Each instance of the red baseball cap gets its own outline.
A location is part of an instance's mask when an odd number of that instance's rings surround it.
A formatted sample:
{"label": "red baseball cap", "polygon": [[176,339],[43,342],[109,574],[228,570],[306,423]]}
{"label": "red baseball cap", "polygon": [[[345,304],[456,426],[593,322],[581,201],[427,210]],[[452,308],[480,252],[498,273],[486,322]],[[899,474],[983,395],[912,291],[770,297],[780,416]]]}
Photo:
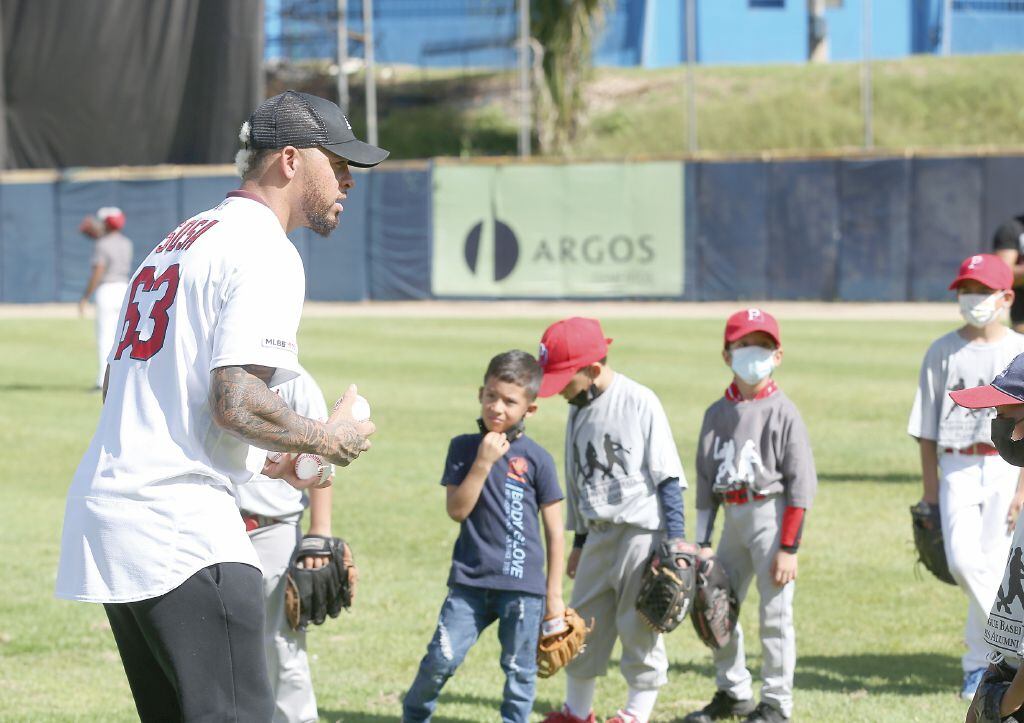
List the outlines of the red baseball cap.
{"label": "red baseball cap", "polygon": [[989,385],[953,391],[948,394],[954,402],[962,407],[973,408],[984,408],[1008,405],[1016,405],[1024,403],[1024,353],[1014,358],[1003,372],[997,375]]}
{"label": "red baseball cap", "polygon": [[774,317],[767,312],[757,308],[749,308],[735,313],[728,318],[725,329],[724,338],[726,346],[731,343],[748,334],[759,331],[767,334],[775,340],[776,344],[781,345],[781,337],[778,323]]}
{"label": "red baseball cap", "polygon": [[598,320],[579,317],[573,317],[556,322],[548,327],[541,339],[538,356],[543,372],[542,384],[538,393],[540,397],[548,397],[561,392],[579,369],[606,357],[609,344],[613,341],[605,337]]}
{"label": "red baseball cap", "polygon": [[114,207],[102,207],[97,212],[97,218],[105,225],[108,230],[118,230],[124,227],[126,220],[123,212],[120,208]]}
{"label": "red baseball cap", "polygon": [[1013,272],[1005,262],[994,254],[978,254],[966,258],[960,265],[958,275],[949,286],[950,290],[956,289],[960,283],[966,280],[975,280],[994,290],[1007,290],[1013,288]]}

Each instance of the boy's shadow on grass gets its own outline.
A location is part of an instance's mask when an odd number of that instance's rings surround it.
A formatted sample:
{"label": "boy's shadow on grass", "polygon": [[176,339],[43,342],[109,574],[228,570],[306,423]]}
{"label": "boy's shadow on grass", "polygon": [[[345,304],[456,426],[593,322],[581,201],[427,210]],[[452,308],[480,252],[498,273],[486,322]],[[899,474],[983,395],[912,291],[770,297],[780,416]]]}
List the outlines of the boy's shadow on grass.
{"label": "boy's shadow on grass", "polygon": [[[477,719],[452,717],[445,714],[445,708],[450,704],[464,703],[486,707],[496,712],[501,708],[502,699],[498,698],[459,694],[451,694],[443,692],[438,701],[438,713],[430,719],[439,723],[476,723]],[[319,714],[321,719],[336,723],[394,723],[401,720],[401,715],[400,711],[394,714],[371,713],[354,710],[328,710],[320,709]]]}
{"label": "boy's shadow on grass", "polygon": [[[962,673],[959,658],[943,653],[900,654],[798,655],[794,685],[795,689],[850,693],[863,690],[873,694],[886,693],[908,695],[921,695],[955,691],[961,683]],[[669,673],[691,673],[714,677],[713,666],[688,663],[673,663]],[[759,665],[751,670],[756,680],[759,674]]]}

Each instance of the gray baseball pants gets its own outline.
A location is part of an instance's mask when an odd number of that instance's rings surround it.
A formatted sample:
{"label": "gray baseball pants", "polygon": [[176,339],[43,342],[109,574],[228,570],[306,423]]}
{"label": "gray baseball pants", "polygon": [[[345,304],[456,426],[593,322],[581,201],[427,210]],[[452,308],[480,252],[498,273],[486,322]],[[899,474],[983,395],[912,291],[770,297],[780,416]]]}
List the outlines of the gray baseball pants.
{"label": "gray baseball pants", "polygon": [[591,528],[581,554],[570,604],[588,623],[592,617],[595,623],[584,652],[565,668],[567,673],[578,678],[592,678],[605,675],[615,640],[620,639],[622,648],[620,670],[627,683],[638,691],[659,689],[667,680],[668,660],[662,636],[650,628],[637,613],[635,605],[641,582],[644,564],[653,547],[663,534],[625,525],[607,523]]}
{"label": "gray baseball pants", "polygon": [[286,621],[284,609],[284,592],[287,570],[292,556],[301,538],[301,532],[296,522],[275,524],[253,530],[249,534],[264,571],[263,588],[266,612],[264,643],[269,674],[275,700],[274,723],[306,723],[318,721],[317,707],[306,650],[306,635],[304,631],[293,631]]}
{"label": "gray baseball pants", "polygon": [[[760,601],[759,614],[762,651],[762,699],[780,709],[787,717],[791,715],[793,680],[796,657],[796,644],[793,620],[794,581],[780,588],[775,585],[771,572],[772,564],[779,547],[780,527],[785,505],[784,497],[777,496],[740,505],[726,505],[724,528],[716,553],[727,572],[734,591],[742,604],[752,580],[756,579]],[[714,652],[717,687],[738,699],[753,698],[752,677],[746,665],[743,629],[738,623],[735,632],[729,644]]]}

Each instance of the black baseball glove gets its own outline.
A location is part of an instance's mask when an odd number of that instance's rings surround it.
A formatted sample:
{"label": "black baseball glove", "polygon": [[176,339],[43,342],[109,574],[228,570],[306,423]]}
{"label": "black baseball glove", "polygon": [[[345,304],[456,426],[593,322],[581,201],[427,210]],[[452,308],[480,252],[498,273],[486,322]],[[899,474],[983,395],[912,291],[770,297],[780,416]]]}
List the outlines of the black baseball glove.
{"label": "black baseball glove", "polygon": [[702,643],[713,649],[719,649],[728,643],[736,626],[739,612],[739,603],[731,587],[727,573],[717,557],[698,560],[696,590],[691,618],[695,630]]}
{"label": "black baseball glove", "polygon": [[[306,535],[296,550],[288,570],[285,591],[285,614],[292,630],[305,630],[308,624],[321,625],[328,616],[337,618],[342,608],[348,609],[352,605],[358,579],[358,572],[353,562],[351,550],[344,540],[316,535]],[[307,557],[327,557],[327,564],[316,568],[298,566]]]}
{"label": "black baseball glove", "polygon": [[653,550],[646,563],[636,604],[636,608],[641,617],[654,629],[664,633],[673,631],[688,613],[695,593],[696,563],[699,547],[680,538],[664,540]]}
{"label": "black baseball glove", "polygon": [[919,560],[937,579],[952,585],[957,584],[949,569],[944,549],[944,545],[940,514],[938,505],[930,505],[922,500],[910,508],[915,546],[918,553]]}

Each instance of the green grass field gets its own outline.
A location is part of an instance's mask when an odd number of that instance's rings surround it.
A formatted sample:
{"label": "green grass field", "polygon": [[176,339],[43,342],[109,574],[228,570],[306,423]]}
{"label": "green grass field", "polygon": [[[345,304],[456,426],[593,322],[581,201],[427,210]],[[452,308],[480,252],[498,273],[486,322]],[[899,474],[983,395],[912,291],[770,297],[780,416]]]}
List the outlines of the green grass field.
{"label": "green grass field", "polygon": [[[904,432],[921,356],[929,342],[950,326],[936,322],[783,321],[786,358],[776,377],[802,411],[812,437],[821,485],[806,525],[796,600],[798,643],[795,721],[928,721],[961,719],[966,706],[957,697],[965,597],[958,591],[915,571],[907,508],[919,495],[916,447]],[[489,356],[515,346],[533,351],[547,320],[507,319],[308,318],[300,331],[301,358],[331,398],[353,380],[372,402],[378,430],[372,451],[339,475],[335,485],[335,532],[352,542],[362,572],[356,610],[311,632],[309,642],[322,720],[370,723],[398,720],[400,698],[411,681],[443,600],[450,550],[459,528],[447,518],[438,481],[449,436],[475,429],[477,387]],[[100,398],[87,391],[93,376],[92,322],[64,319],[0,319],[0,441],[8,458],[0,477],[2,585],[0,589],[0,721],[127,721],[135,718],[131,696],[101,607],[53,599],[65,490],[94,429]],[[615,368],[654,388],[666,407],[687,473],[692,476],[695,441],[704,408],[720,394],[730,377],[719,356],[722,320],[612,319],[604,327],[615,339],[610,360]],[[502,692],[496,635],[488,631],[443,693],[437,721],[494,721]],[[707,700],[715,689],[710,657],[687,624],[668,637],[671,682],[662,689],[654,719],[673,721]],[[565,405],[559,398],[544,401],[528,431],[561,462]],[[597,712],[609,716],[625,699],[616,659],[598,687]],[[562,678],[539,682],[536,718],[561,702]],[[760,663],[754,590],[741,615],[752,643],[749,658],[756,671]],[[689,523],[694,524],[693,491],[686,493]]]}

